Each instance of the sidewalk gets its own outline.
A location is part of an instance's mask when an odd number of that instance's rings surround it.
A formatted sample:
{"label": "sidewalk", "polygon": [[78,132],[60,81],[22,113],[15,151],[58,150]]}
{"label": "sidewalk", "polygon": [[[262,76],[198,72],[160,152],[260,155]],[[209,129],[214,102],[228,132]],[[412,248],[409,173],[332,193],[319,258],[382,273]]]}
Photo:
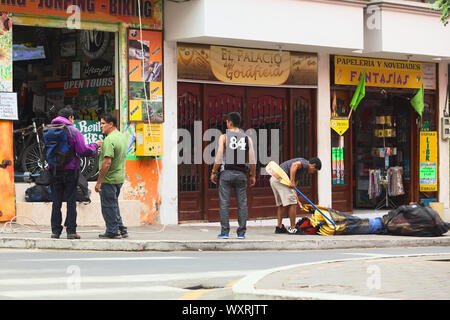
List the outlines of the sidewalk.
{"label": "sidewalk", "polygon": [[450,300],[450,282],[449,271],[450,253],[443,254],[414,255],[399,257],[384,256],[332,261],[313,263],[283,267],[252,274],[242,279],[233,286],[233,298],[237,300],[378,300]]}
{"label": "sidewalk", "polygon": [[64,232],[60,239],[50,239],[50,230],[33,228],[34,230],[23,230],[16,232],[3,231],[0,235],[0,248],[47,249],[82,250],[127,251],[219,251],[248,250],[310,250],[331,249],[364,248],[436,246],[450,246],[450,234],[435,238],[404,237],[384,235],[343,235],[337,236],[303,235],[274,234],[274,228],[269,226],[259,227],[248,227],[246,240],[237,239],[235,234],[230,234],[230,239],[216,239],[220,228],[213,226],[146,226],[129,228],[130,237],[125,239],[115,239],[107,240],[99,239],[97,235],[105,231],[99,228],[78,228],[77,233],[81,236],[81,240],[66,240]]}
{"label": "sidewalk", "polygon": [[[105,240],[97,238],[100,233],[104,233],[104,229],[100,227],[77,227],[77,233],[81,236],[80,240],[65,240],[65,233],[61,234],[61,239],[50,239],[51,230],[49,226],[20,225],[5,223],[0,224],[0,248],[49,249],[82,250],[131,251],[222,251],[245,250],[308,250],[331,249],[364,248],[436,246],[450,246],[450,232],[443,236],[428,238],[369,234],[365,235],[343,235],[333,236],[274,234],[275,220],[260,220],[256,221],[249,221],[245,240],[236,238],[237,221],[230,222],[231,230],[229,239],[216,239],[220,230],[219,223],[207,223],[166,225],[146,225],[128,228],[129,238]],[[387,212],[379,211],[362,214],[354,214],[364,218],[371,218],[383,215]],[[448,221],[450,211],[447,209],[445,217]]]}

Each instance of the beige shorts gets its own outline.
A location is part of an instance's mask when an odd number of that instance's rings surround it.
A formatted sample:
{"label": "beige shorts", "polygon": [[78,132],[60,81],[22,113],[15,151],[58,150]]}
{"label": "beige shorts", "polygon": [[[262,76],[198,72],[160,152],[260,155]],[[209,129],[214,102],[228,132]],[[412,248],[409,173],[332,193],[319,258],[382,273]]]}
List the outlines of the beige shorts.
{"label": "beige shorts", "polygon": [[276,202],[276,206],[281,206],[296,205],[297,203],[297,196],[295,190],[286,185],[279,182],[274,178],[272,176],[270,179],[270,185],[274,194]]}

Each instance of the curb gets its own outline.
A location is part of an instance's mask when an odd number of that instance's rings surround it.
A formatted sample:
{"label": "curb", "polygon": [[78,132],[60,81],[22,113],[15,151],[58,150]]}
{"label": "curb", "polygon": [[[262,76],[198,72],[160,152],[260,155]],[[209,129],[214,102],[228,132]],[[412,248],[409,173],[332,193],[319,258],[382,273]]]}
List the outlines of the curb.
{"label": "curb", "polygon": [[164,252],[171,251],[240,251],[263,250],[267,251],[274,250],[315,250],[361,248],[417,247],[438,246],[450,246],[450,236],[431,238],[403,237],[394,237],[379,239],[374,238],[364,239],[356,239],[351,236],[347,238],[316,236],[295,240],[242,240],[238,239],[226,240],[132,240],[115,239],[113,240],[93,239],[68,240],[64,239],[18,238],[0,238],[0,248],[19,249],[40,249],[73,250],[114,251],[160,251]]}

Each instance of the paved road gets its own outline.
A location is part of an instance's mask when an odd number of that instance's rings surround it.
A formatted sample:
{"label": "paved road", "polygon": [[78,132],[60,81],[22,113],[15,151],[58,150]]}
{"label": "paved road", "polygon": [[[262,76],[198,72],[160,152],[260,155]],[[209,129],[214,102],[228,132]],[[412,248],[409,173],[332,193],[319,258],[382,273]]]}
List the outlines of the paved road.
{"label": "paved road", "polygon": [[272,251],[208,252],[172,252],[168,253],[144,252],[101,252],[79,251],[22,250],[0,249],[0,300],[17,299],[45,299],[56,300],[60,299],[109,300],[115,299],[126,300],[130,299],[147,300],[157,299],[170,300],[186,299],[191,300],[229,300],[233,299],[231,286],[241,279],[258,271],[290,265],[331,260],[349,259],[388,255],[450,253],[450,247],[428,247],[424,248],[366,249],[287,251],[278,252]]}

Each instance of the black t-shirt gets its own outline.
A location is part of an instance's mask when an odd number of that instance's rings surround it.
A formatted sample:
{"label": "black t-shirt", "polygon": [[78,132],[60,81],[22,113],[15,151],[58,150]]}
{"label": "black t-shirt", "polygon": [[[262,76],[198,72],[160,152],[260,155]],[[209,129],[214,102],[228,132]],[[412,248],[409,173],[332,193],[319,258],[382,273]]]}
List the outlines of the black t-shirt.
{"label": "black t-shirt", "polygon": [[226,141],[225,140],[224,159],[224,164],[223,166],[224,170],[236,170],[244,172],[248,171],[247,170],[248,157],[249,145],[249,138],[242,130],[236,131],[227,130],[225,135]]}

